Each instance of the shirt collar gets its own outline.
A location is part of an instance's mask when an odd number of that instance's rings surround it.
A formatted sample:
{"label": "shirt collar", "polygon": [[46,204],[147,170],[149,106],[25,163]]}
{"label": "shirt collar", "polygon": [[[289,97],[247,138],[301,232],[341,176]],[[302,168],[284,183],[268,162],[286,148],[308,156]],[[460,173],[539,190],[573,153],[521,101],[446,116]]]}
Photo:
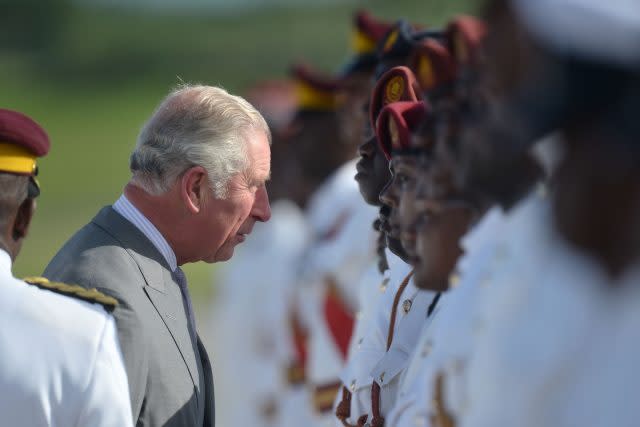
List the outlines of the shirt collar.
{"label": "shirt collar", "polygon": [[123,193],[118,200],[113,204],[112,208],[130,222],[144,234],[164,257],[172,271],[176,270],[177,266],[177,262],[175,254],[173,250],[169,244],[152,222],[143,215],[127,198]]}

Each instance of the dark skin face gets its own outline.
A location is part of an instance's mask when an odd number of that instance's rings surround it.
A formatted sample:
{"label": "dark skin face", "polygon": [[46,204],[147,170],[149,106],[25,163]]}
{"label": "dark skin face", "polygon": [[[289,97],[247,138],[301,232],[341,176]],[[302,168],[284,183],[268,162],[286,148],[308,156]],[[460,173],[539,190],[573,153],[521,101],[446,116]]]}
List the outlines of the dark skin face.
{"label": "dark skin face", "polygon": [[357,171],[355,178],[359,186],[360,192],[367,203],[374,206],[380,206],[381,203],[379,197],[380,193],[391,178],[391,174],[389,170],[389,163],[381,149],[375,136],[367,121],[365,130],[364,142],[359,146],[358,151],[360,158],[356,165]]}
{"label": "dark skin face", "polygon": [[410,255],[412,247],[415,243],[415,229],[413,234],[405,232],[410,229],[402,222],[403,211],[407,209],[406,204],[407,199],[413,195],[415,198],[416,182],[416,177],[419,172],[418,167],[418,160],[416,156],[408,155],[394,155],[389,164],[389,168],[391,172],[391,179],[388,184],[380,194],[380,199],[382,203],[392,208],[388,220],[388,226],[389,234],[398,238],[405,252]]}
{"label": "dark skin face", "polygon": [[336,112],[305,112],[297,116],[285,135],[274,135],[274,141],[272,147],[272,160],[273,164],[271,178],[268,184],[268,190],[274,200],[279,196],[291,199],[301,207],[305,206],[311,193],[339,166],[352,158],[353,150],[341,139],[338,124],[338,116]]}
{"label": "dark skin face", "polygon": [[[392,173],[392,178],[381,194],[380,199],[386,204],[394,207],[389,220],[390,228],[398,231],[402,246],[408,255],[415,253],[415,227],[416,219],[414,211],[417,180],[428,166],[428,158],[434,142],[433,123],[427,117],[412,135],[411,145],[414,149],[412,153],[396,153],[390,161],[389,169]],[[415,150],[420,150],[418,155]]]}
{"label": "dark skin face", "polygon": [[[526,34],[522,25],[515,20],[510,10],[508,0],[494,0],[489,2],[486,12],[489,31],[482,48],[483,63],[473,68],[477,79],[462,91],[462,98],[456,99],[456,112],[451,120],[454,128],[461,128],[455,122],[464,123],[464,128],[458,133],[460,165],[456,178],[477,199],[486,204],[497,202],[507,210],[516,203],[540,177],[541,171],[524,145],[535,139],[528,134],[533,131],[526,124],[529,114],[514,108],[515,96],[525,96],[521,92],[523,87],[534,82],[533,87],[539,87],[538,80],[551,70],[542,60],[539,49]],[[545,91],[540,89],[539,93],[534,92],[532,96],[544,99],[538,95]]]}
{"label": "dark skin face", "polygon": [[0,240],[0,247],[9,253],[12,260],[15,261],[20,251],[25,238],[26,238],[36,206],[36,199],[27,198],[23,202],[9,210],[10,212],[4,222],[4,227],[1,231]]}
{"label": "dark skin face", "polygon": [[[362,142],[358,148],[358,152],[360,158],[356,165],[357,172],[355,179],[359,186],[360,192],[366,202],[371,205],[376,206],[381,206],[379,218],[380,222],[379,230],[386,234],[387,247],[396,255],[406,261],[406,254],[400,241],[399,233],[395,234],[390,232],[389,225],[389,218],[393,209],[388,205],[382,205],[380,198],[380,194],[391,179],[391,173],[389,169],[389,163],[383,152],[373,131],[369,120],[367,118],[363,125],[364,129],[361,138]],[[362,112],[368,117],[368,105],[363,103],[360,107]]]}
{"label": "dark skin face", "polygon": [[399,231],[391,232],[389,225],[389,219],[394,209],[384,203],[380,209],[379,217],[380,223],[380,230],[385,233],[386,241],[386,245],[389,250],[404,261],[408,263],[408,258],[400,240]]}
{"label": "dark skin face", "polygon": [[417,255],[416,245],[417,227],[421,217],[425,214],[423,209],[424,205],[417,202],[418,183],[420,183],[424,180],[428,170],[429,162],[427,155],[425,153],[418,156],[413,156],[412,160],[406,161],[402,158],[398,157],[398,163],[402,163],[396,169],[397,173],[396,177],[400,184],[398,195],[398,213],[397,218],[401,234],[401,242],[408,256],[408,261],[413,265]]}
{"label": "dark skin face", "polygon": [[405,175],[396,173],[393,166],[397,163],[392,159],[389,165],[389,169],[391,176],[390,180],[386,184],[380,193],[379,198],[383,206],[380,216],[381,224],[381,229],[386,233],[387,241],[387,247],[395,254],[408,263],[408,256],[401,238],[401,228],[398,219],[398,210],[399,206],[398,189],[401,180],[403,186]]}
{"label": "dark skin face", "polygon": [[420,175],[417,183],[414,212],[415,242],[415,252],[412,256],[411,261],[415,268],[414,281],[419,288],[437,291],[447,291],[449,279],[462,252],[459,242],[461,237],[465,234],[477,213],[468,202],[464,200],[456,189],[454,184],[453,173],[454,165],[437,155],[434,162]]}
{"label": "dark skin face", "polygon": [[561,235],[571,243],[598,260],[611,277],[615,278],[624,273],[627,268],[637,263],[640,256],[640,226],[637,219],[640,214],[640,202],[637,197],[640,192],[640,167],[638,161],[638,153],[629,149],[635,142],[625,145],[619,144],[611,137],[610,129],[605,129],[592,122],[589,126],[581,122],[565,132],[566,149],[563,161],[559,166],[554,181],[554,190],[552,195],[555,224]]}

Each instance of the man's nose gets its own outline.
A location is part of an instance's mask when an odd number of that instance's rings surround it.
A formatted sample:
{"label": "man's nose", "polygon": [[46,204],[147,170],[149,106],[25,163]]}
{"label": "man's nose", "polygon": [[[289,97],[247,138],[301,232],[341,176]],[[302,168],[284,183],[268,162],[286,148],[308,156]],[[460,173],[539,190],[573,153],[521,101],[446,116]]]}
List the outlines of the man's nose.
{"label": "man's nose", "polygon": [[266,222],[270,219],[271,215],[271,211],[268,194],[265,186],[262,186],[257,192],[253,207],[252,214],[257,220],[262,222]]}

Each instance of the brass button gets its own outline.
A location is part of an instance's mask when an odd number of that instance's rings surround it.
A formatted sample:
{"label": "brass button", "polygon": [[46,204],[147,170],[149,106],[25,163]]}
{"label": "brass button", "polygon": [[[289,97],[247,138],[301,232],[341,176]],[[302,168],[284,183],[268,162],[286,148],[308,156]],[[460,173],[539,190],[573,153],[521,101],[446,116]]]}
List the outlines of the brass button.
{"label": "brass button", "polygon": [[412,305],[412,301],[408,299],[402,303],[402,307],[403,311],[405,314],[409,313],[410,310]]}
{"label": "brass button", "polygon": [[356,381],[354,380],[353,379],[350,385],[350,387],[349,387],[351,392],[354,392],[356,387]]}
{"label": "brass button", "polygon": [[360,338],[357,343],[358,348],[360,348],[363,342],[364,338]]}
{"label": "brass button", "polygon": [[384,370],[380,375],[379,380],[381,381],[379,382],[384,382],[384,377],[386,373]]}

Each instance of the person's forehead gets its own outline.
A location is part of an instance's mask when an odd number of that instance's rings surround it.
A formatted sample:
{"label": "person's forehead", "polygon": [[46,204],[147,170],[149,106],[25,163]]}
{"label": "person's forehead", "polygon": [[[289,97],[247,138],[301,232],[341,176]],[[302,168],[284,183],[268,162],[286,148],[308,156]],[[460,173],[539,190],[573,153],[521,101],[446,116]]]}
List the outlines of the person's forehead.
{"label": "person's forehead", "polygon": [[393,167],[414,168],[418,168],[418,158],[414,155],[409,155],[395,154],[390,161],[390,162]]}
{"label": "person's forehead", "polygon": [[248,156],[252,165],[250,166],[254,179],[263,181],[268,179],[270,174],[271,152],[267,134],[261,130],[250,132],[248,136],[247,147]]}

